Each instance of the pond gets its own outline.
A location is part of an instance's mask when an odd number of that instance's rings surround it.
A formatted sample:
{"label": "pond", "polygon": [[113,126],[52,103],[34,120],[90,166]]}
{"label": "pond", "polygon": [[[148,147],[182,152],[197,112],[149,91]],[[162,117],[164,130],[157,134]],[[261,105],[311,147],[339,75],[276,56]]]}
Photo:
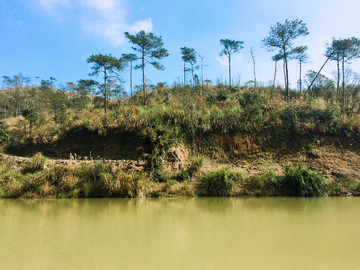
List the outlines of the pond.
{"label": "pond", "polygon": [[0,200],[0,269],[171,269],[360,269],[360,198],[305,198],[274,197],[270,198],[193,198],[149,199],[96,199],[22,200],[4,199]]}

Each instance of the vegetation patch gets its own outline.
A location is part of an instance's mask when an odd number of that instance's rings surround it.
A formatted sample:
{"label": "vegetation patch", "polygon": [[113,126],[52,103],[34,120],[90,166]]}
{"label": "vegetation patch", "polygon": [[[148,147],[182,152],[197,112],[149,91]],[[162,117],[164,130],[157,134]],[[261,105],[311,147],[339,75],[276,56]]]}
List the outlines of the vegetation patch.
{"label": "vegetation patch", "polygon": [[299,166],[294,167],[286,166],[284,175],[279,178],[278,184],[279,188],[284,194],[294,196],[315,196],[326,195],[328,191],[328,183],[324,179],[324,178],[317,173],[310,170],[306,168],[301,164],[297,165]]}
{"label": "vegetation patch", "polygon": [[203,196],[230,196],[234,194],[233,189],[238,185],[244,182],[245,176],[241,173],[235,171],[228,167],[222,167],[221,169],[213,171],[205,172],[203,176],[198,179],[196,185],[196,191],[198,195]]}

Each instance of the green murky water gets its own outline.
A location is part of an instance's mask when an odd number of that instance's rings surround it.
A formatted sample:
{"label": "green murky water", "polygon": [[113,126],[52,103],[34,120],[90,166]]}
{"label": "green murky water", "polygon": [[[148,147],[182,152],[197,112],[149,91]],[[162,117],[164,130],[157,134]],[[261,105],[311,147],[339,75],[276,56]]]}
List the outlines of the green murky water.
{"label": "green murky water", "polygon": [[0,269],[171,269],[360,269],[360,198],[196,198],[192,199],[137,199],[133,200],[119,199],[53,200],[0,200]]}

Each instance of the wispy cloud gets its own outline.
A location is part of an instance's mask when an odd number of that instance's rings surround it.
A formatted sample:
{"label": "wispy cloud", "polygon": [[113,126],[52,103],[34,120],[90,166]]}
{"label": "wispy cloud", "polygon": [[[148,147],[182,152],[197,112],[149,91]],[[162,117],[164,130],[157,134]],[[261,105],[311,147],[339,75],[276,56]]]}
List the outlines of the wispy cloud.
{"label": "wispy cloud", "polygon": [[219,62],[222,67],[228,67],[228,59],[224,56],[221,57],[217,56],[217,58],[216,58],[218,62]]}
{"label": "wispy cloud", "polygon": [[[231,65],[235,67],[238,67],[242,62],[242,55],[240,54],[235,54],[231,55]],[[223,68],[224,67],[228,68],[229,64],[229,61],[227,57],[223,55],[224,56],[217,56],[217,60],[220,64]]]}
{"label": "wispy cloud", "polygon": [[62,4],[67,4],[68,2],[68,0],[38,0],[41,5],[46,9],[51,9],[55,6],[53,5]]}
{"label": "wispy cloud", "polygon": [[[125,0],[73,0],[71,3],[80,5],[81,10],[85,10],[83,16],[80,16],[80,21],[84,30],[95,35],[96,37],[105,39],[111,42],[115,46],[124,43],[124,31],[135,33],[141,30],[148,32],[153,30],[153,26],[151,18],[135,22],[131,24],[126,22],[126,12],[124,8],[124,4]],[[41,5],[46,9],[51,9],[55,6],[61,4],[71,4],[66,0],[38,0]],[[91,20],[88,18],[91,17]],[[91,16],[87,15],[91,14]]]}

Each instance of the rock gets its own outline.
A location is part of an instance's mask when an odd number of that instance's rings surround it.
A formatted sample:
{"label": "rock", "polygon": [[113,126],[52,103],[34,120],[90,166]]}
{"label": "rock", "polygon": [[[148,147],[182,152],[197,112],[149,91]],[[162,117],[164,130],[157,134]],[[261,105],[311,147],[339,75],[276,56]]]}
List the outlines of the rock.
{"label": "rock", "polygon": [[172,147],[167,153],[167,155],[169,158],[174,160],[178,162],[185,162],[188,157],[188,151],[183,147]]}
{"label": "rock", "polygon": [[147,164],[146,161],[140,160],[138,162],[137,160],[137,165],[140,166],[145,166]]}
{"label": "rock", "polygon": [[310,158],[319,158],[321,157],[321,153],[319,151],[311,150],[307,152],[307,156]]}

